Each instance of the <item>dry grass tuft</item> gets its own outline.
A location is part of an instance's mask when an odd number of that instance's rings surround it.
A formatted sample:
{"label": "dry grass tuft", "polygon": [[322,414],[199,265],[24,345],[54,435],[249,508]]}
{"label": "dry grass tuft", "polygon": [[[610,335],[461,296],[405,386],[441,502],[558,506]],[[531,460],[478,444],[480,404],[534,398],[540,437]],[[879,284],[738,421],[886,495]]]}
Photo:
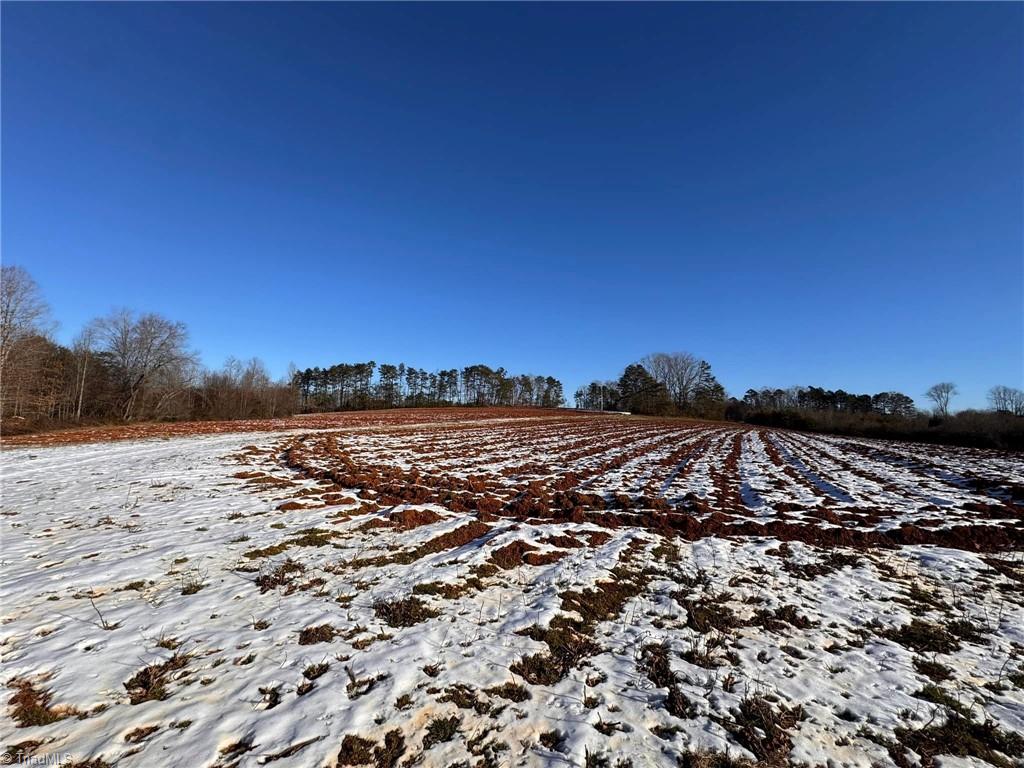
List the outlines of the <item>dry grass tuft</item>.
{"label": "dry grass tuft", "polygon": [[391,627],[400,628],[410,627],[439,615],[439,613],[427,607],[423,601],[415,597],[408,597],[403,599],[391,600],[381,600],[376,602],[373,607],[375,615]]}
{"label": "dry grass tuft", "polygon": [[909,624],[881,633],[884,637],[920,653],[954,653],[960,649],[960,644],[956,637],[940,625],[935,623],[914,618]]}
{"label": "dry grass tuft", "polygon": [[159,729],[159,725],[151,725],[153,726],[137,727],[124,736],[125,742],[132,743],[139,743],[143,741]]}
{"label": "dry grass tuft", "polygon": [[394,729],[389,731],[385,734],[383,744],[374,748],[374,763],[376,768],[394,768],[405,751],[405,740],[400,730]]}
{"label": "dry grass tuft", "polygon": [[373,759],[372,749],[375,745],[374,741],[350,734],[344,737],[336,761],[338,766],[348,766],[365,765],[371,763]]}
{"label": "dry grass tuft", "polygon": [[303,572],[305,569],[303,565],[288,558],[282,563],[272,568],[262,568],[254,583],[260,588],[261,594],[279,587],[289,585],[293,578],[292,574]]}
{"label": "dry grass tuft", "polygon": [[47,691],[36,689],[31,682],[23,680],[16,680],[9,685],[16,691],[8,701],[13,708],[11,715],[19,727],[27,727],[48,725],[71,716],[79,715],[78,711],[71,707],[64,706],[58,707],[51,707],[52,694]]}
{"label": "dry grass tuft", "polygon": [[328,624],[322,624],[324,625],[312,626],[302,629],[299,633],[298,643],[301,645],[310,645],[325,642],[331,642],[339,633],[332,625]]}
{"label": "dry grass tuft", "polygon": [[726,753],[704,750],[681,753],[677,759],[677,768],[756,768],[758,764],[750,760],[739,758],[735,758]]}
{"label": "dry grass tuft", "polygon": [[124,685],[128,693],[131,704],[135,705],[147,701],[164,700],[168,695],[167,686],[170,682],[175,672],[183,669],[190,663],[191,655],[177,652],[167,660],[159,664],[148,665],[133,675]]}
{"label": "dry grass tuft", "polygon": [[330,667],[329,663],[322,662],[315,664],[311,664],[304,669],[302,675],[309,680],[315,680],[327,672]]}
{"label": "dry grass tuft", "polygon": [[442,702],[451,702],[461,709],[472,709],[478,714],[486,714],[490,712],[492,707],[490,703],[480,698],[477,692],[473,687],[463,684],[457,684],[447,687],[443,696],[438,699]]}
{"label": "dry grass tuft", "polygon": [[521,676],[530,684],[551,685],[563,679],[569,671],[585,659],[600,652],[601,648],[592,640],[569,626],[557,626],[546,630],[536,626],[522,632],[533,639],[547,644],[550,651],[524,657],[510,667],[512,672]]}
{"label": "dry grass tuft", "polygon": [[539,739],[540,744],[545,748],[551,751],[558,752],[562,752],[566,738],[564,734],[556,730],[551,730],[540,734]]}
{"label": "dry grass tuft", "polygon": [[504,699],[518,703],[528,700],[532,697],[525,686],[510,681],[484,690],[485,693]]}
{"label": "dry grass tuft", "polygon": [[920,765],[930,768],[936,765],[936,756],[949,755],[964,758],[976,758],[999,768],[1013,768],[1021,763],[1021,759],[1024,755],[1024,736],[1018,733],[1004,731],[992,720],[979,721],[966,714],[947,708],[945,721],[940,724],[931,722],[918,729],[897,727],[894,732],[895,740],[889,741],[870,733],[864,734],[886,747],[892,760],[901,767],[911,765],[905,754],[905,750],[911,749],[921,758]]}
{"label": "dry grass tuft", "polygon": [[429,749],[436,744],[450,741],[456,736],[460,729],[461,721],[456,715],[449,717],[438,717],[431,720],[427,727],[427,732],[423,741],[423,746],[424,750]]}
{"label": "dry grass tuft", "polygon": [[477,580],[471,579],[459,584],[453,584],[436,581],[418,584],[414,586],[412,591],[414,595],[437,595],[450,600],[458,599],[474,589],[481,589],[483,585]]}
{"label": "dry grass tuft", "polygon": [[732,711],[733,719],[720,721],[739,743],[756,756],[759,765],[774,766],[788,766],[788,757],[793,745],[789,732],[803,717],[803,710],[798,706],[790,709],[780,704],[777,709],[765,698],[758,696],[751,696],[742,700],[738,709]]}

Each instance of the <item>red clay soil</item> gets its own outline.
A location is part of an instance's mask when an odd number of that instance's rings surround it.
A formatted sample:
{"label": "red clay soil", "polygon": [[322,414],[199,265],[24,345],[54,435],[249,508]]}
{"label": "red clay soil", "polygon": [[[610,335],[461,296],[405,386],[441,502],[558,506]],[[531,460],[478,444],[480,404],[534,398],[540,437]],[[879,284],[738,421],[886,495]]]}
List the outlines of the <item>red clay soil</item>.
{"label": "red clay soil", "polygon": [[576,416],[580,418],[595,417],[595,414],[578,414],[572,409],[550,409],[527,407],[452,407],[448,408],[411,408],[298,415],[284,418],[222,421],[154,422],[72,428],[18,435],[2,436],[3,447],[62,445],[139,439],[183,437],[201,435],[298,430],[314,430],[401,426],[496,419]]}
{"label": "red clay soil", "polygon": [[291,511],[305,509],[310,509],[316,506],[323,506],[321,505],[307,505],[300,502],[290,501],[278,505],[277,509],[281,511]]}
{"label": "red clay soil", "polygon": [[[545,552],[538,552],[536,547],[522,540],[516,540],[493,551],[490,558],[490,562],[505,570],[509,570],[524,564],[538,566],[553,563],[567,556],[569,552],[565,550],[556,550]],[[576,547],[583,546],[580,542],[573,539]]]}
{"label": "red clay soil", "polygon": [[485,535],[491,530],[490,526],[478,521],[472,521],[448,533],[437,536],[417,548],[417,552],[421,555],[429,554],[459,548]]}
{"label": "red clay soil", "polygon": [[782,541],[797,541],[822,547],[892,547],[901,545],[924,544],[977,552],[995,552],[1024,549],[1024,528],[1017,526],[957,525],[946,528],[926,528],[910,523],[885,531],[845,528],[825,528],[818,525],[780,521],[760,522],[719,513],[700,519],[686,513],[656,514],[649,513],[625,518],[614,513],[604,512],[586,516],[587,522],[614,528],[629,526],[648,528],[689,540],[713,537],[755,536],[776,538]]}
{"label": "red clay soil", "polygon": [[442,520],[441,516],[431,510],[419,509],[406,509],[394,512],[389,515],[389,520],[403,530],[410,530],[420,526],[432,524]]}
{"label": "red clay soil", "polygon": [[556,547],[570,549],[583,547],[584,543],[572,536],[566,535],[551,535],[541,539],[542,543],[548,544]]}
{"label": "red clay soil", "polygon": [[516,567],[522,564],[524,555],[537,549],[535,546],[521,540],[515,540],[515,541],[494,550],[490,557],[490,561],[504,570],[508,570]]}
{"label": "red clay soil", "polygon": [[528,552],[523,557],[524,562],[529,565],[538,566],[549,564],[555,562],[567,556],[569,552],[561,550],[554,550],[546,552]]}

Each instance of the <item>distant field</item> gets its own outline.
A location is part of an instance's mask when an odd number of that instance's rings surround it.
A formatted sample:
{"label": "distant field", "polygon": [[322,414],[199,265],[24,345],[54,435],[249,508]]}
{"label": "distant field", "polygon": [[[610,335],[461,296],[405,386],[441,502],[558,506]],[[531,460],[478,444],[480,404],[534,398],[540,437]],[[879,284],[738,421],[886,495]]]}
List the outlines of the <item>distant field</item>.
{"label": "distant field", "polygon": [[212,434],[353,428],[378,428],[416,423],[421,424],[455,421],[460,422],[501,418],[535,418],[541,415],[567,415],[573,411],[533,408],[482,407],[455,407],[451,408],[404,408],[400,409],[307,414],[269,419],[214,421],[154,422],[132,424],[77,427],[27,434],[5,435],[3,441],[6,446],[35,446],[166,437],[181,437]]}
{"label": "distant field", "polygon": [[1024,757],[1024,470],[1018,457],[985,451],[816,436],[719,424],[501,409],[438,409],[329,415],[265,422],[154,425],[18,438],[35,444],[3,452],[2,644],[7,706],[0,733],[9,754],[63,754],[99,766],[414,765],[437,766],[812,766],[1017,765]]}

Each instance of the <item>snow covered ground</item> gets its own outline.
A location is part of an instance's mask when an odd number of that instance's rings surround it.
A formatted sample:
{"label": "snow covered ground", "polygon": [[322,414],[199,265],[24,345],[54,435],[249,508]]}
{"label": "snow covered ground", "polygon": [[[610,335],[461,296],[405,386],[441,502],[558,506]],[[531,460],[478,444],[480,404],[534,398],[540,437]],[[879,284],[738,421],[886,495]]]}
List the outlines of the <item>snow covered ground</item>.
{"label": "snow covered ground", "polygon": [[[0,732],[9,762],[58,755],[91,766],[412,765],[439,766],[1020,765],[1024,756],[1024,616],[1020,461],[995,453],[622,418],[542,418],[333,432],[224,434],[3,451],[1,643],[5,703]],[[859,532],[858,548],[835,546],[834,530]],[[750,537],[751,522],[772,526]]]}

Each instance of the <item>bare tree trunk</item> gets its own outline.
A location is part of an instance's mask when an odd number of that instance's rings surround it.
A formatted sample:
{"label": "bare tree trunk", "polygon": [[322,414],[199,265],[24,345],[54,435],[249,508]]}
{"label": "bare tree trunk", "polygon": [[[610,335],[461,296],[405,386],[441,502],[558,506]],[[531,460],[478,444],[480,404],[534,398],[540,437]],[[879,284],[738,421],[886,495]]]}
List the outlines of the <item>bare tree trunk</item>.
{"label": "bare tree trunk", "polygon": [[83,404],[86,375],[88,360],[88,353],[86,352],[83,356],[83,360],[79,388],[79,393],[76,412],[76,421],[80,421]]}

